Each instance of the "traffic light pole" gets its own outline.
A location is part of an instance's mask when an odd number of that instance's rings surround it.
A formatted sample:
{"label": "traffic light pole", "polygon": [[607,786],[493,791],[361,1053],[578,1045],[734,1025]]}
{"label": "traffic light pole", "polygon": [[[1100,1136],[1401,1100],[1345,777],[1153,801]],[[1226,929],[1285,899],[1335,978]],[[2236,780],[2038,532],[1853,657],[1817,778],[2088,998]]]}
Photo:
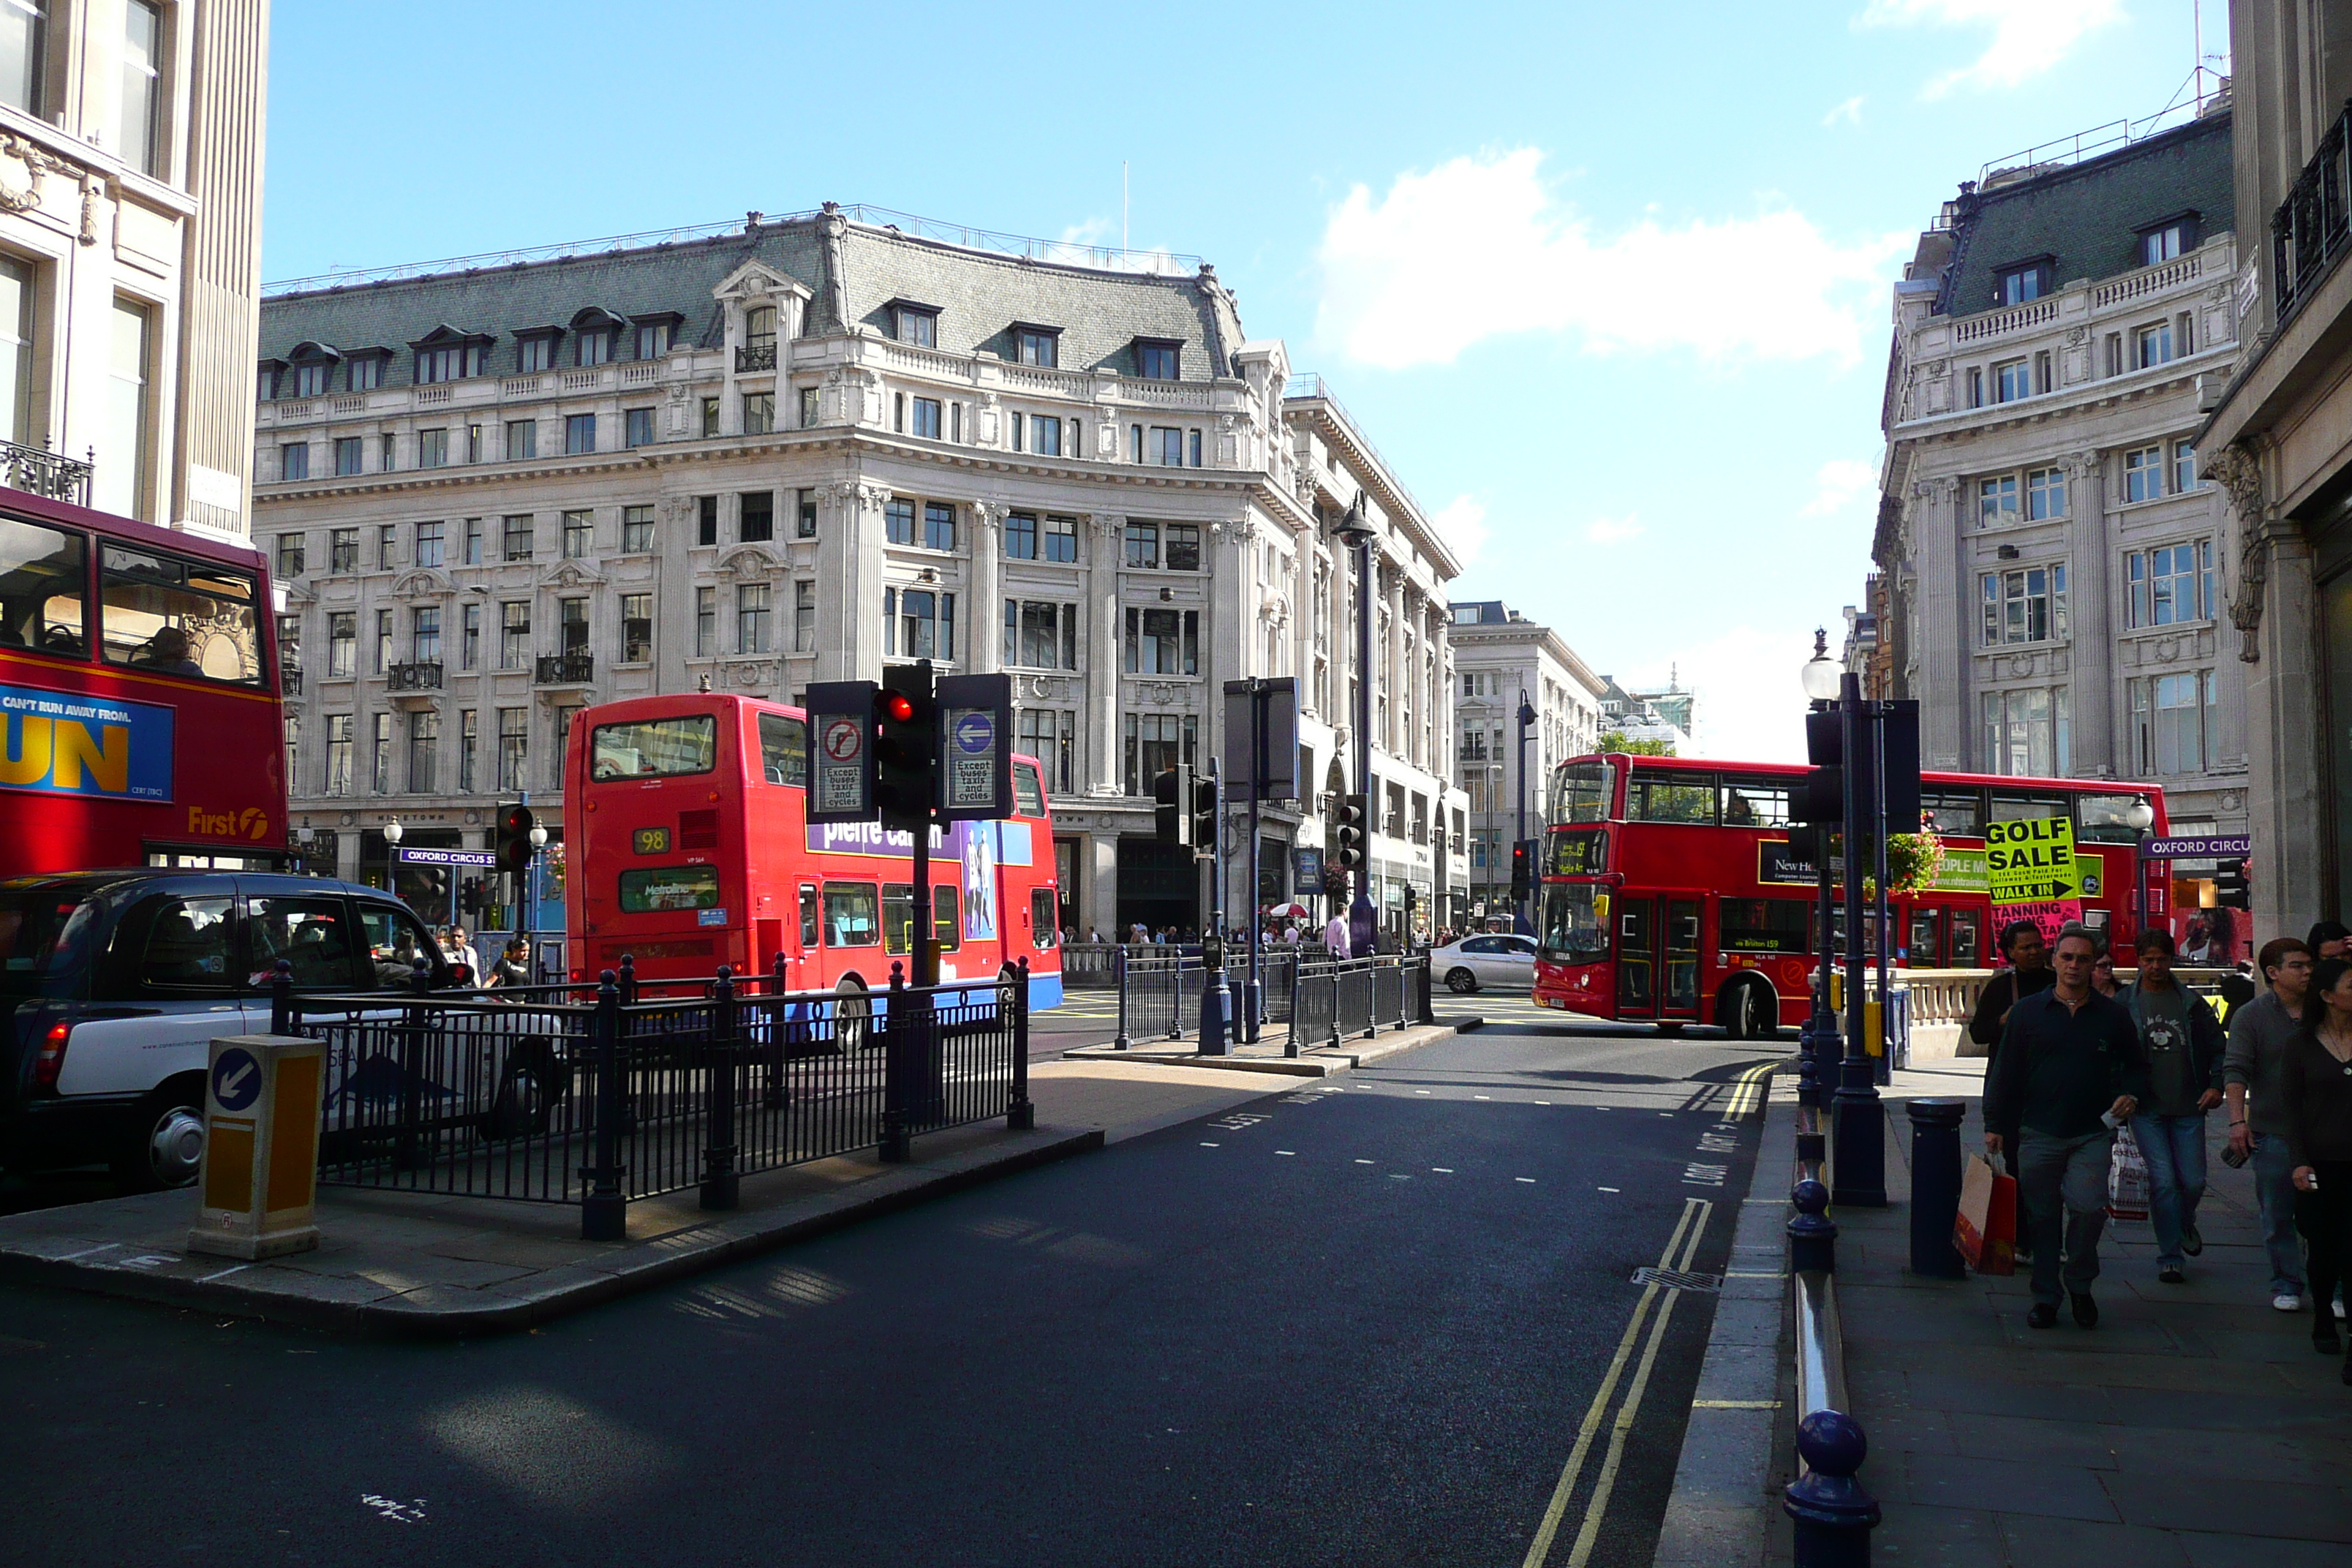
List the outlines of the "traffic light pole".
{"label": "traffic light pole", "polygon": [[1252,760],[1248,781],[1247,824],[1248,964],[1243,1010],[1238,1030],[1242,1042],[1254,1044],[1259,1039],[1262,990],[1260,943],[1262,915],[1260,882],[1260,802],[1267,769],[1266,722],[1263,681],[1252,681],[1250,740]]}
{"label": "traffic light pole", "polygon": [[1876,724],[1873,711],[1861,697],[1858,675],[1849,670],[1843,675],[1840,699],[1845,849],[1843,873],[1846,943],[1845,962],[1846,1015],[1845,1049],[1833,1106],[1834,1156],[1832,1164],[1834,1204],[1885,1207],[1885,1134],[1882,1110],[1874,1083],[1874,1068],[1865,1048],[1866,1007],[1863,879],[1860,836],[1865,829],[1883,838],[1883,820],[1865,822],[1865,804],[1862,787],[1863,759],[1874,754]]}
{"label": "traffic light pole", "polygon": [[[523,871],[515,877],[518,908],[516,934],[524,945],[524,961],[527,979],[531,973],[530,933],[533,889],[531,883],[536,868],[536,856],[534,852]],[[527,808],[529,804],[529,791],[523,790],[519,793],[519,804]]]}

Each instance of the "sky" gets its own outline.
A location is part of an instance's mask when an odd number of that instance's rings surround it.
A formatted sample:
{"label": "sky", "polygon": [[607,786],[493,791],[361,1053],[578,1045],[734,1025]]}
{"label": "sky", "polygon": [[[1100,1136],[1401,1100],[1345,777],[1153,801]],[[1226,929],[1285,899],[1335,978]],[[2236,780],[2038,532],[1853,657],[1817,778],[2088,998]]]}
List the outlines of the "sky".
{"label": "sky", "polygon": [[[1497,598],[1559,630],[1591,668],[1631,686],[1675,679],[1699,693],[1698,752],[1760,760],[1801,757],[1800,669],[1818,625],[1838,637],[1868,570],[1893,279],[1956,184],[2032,146],[2165,109],[2197,62],[2197,0],[1739,0],[1698,4],[1244,5],[824,7],[689,0],[665,5],[415,0],[386,28],[374,6],[280,0],[273,6],[264,275],[274,280],[858,202],[994,231],[1199,254],[1236,293],[1249,336],[1286,340],[1294,369],[1319,372],[1466,563],[1454,598]],[[2203,0],[2206,63],[2226,69],[2226,0]]]}

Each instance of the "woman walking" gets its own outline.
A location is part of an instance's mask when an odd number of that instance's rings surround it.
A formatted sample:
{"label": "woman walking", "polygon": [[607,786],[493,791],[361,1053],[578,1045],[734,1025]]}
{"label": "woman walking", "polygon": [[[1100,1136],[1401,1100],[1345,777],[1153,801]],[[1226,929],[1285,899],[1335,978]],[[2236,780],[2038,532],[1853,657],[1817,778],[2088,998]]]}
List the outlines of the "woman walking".
{"label": "woman walking", "polygon": [[[2317,965],[2302,1027],[2289,1047],[2282,1065],[2282,1086],[2292,1159],[2296,1225],[2305,1239],[2315,1349],[2329,1354],[2340,1348],[2331,1304],[2352,1260],[2352,963],[2336,957]],[[2347,1359],[2341,1378],[2352,1385],[2352,1359]]]}

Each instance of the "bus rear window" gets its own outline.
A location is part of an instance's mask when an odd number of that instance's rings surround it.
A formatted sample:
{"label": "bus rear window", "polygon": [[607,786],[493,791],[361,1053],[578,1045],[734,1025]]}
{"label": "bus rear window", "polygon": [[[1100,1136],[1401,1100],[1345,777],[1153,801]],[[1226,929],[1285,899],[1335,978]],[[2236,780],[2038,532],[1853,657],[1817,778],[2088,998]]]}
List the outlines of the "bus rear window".
{"label": "bus rear window", "polygon": [[625,870],[619,876],[619,903],[625,912],[640,913],[716,908],[720,899],[717,868],[702,865],[688,866]]}
{"label": "bus rear window", "polygon": [[1594,823],[1608,820],[1610,803],[1610,770],[1606,761],[1597,758],[1563,763],[1555,773],[1550,818],[1554,824]]}
{"label": "bus rear window", "polygon": [[767,784],[804,787],[807,781],[806,728],[803,720],[774,713],[759,714],[759,733],[763,776]]}
{"label": "bus rear window", "polygon": [[599,726],[593,736],[591,777],[596,781],[682,775],[707,773],[714,767],[716,724],[712,714],[694,714]]}

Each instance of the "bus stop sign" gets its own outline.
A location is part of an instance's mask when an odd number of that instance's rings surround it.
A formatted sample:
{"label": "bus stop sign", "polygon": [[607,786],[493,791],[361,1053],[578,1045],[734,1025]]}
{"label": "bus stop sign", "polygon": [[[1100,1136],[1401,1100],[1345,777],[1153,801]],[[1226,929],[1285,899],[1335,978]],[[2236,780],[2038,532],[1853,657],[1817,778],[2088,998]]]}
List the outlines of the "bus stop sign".
{"label": "bus stop sign", "polygon": [[806,820],[812,823],[872,821],[875,816],[874,682],[814,682],[807,689],[806,713],[810,737],[809,762],[812,775],[809,782]]}

